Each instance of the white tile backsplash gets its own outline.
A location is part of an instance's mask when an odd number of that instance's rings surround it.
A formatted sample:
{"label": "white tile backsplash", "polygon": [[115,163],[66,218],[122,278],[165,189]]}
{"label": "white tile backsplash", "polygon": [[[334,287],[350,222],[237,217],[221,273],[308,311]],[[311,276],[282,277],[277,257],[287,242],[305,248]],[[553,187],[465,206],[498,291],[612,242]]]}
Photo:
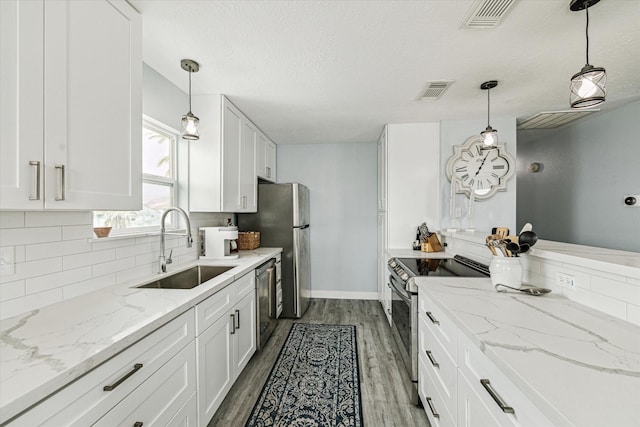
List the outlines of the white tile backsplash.
{"label": "white tile backsplash", "polygon": [[[528,254],[521,257],[524,273],[524,281],[533,285],[550,288],[555,292],[560,293],[567,298],[635,324],[640,325],[640,280],[610,271],[603,271],[570,263],[547,259]],[[447,251],[463,255],[488,264],[492,258],[484,253],[489,251],[483,244],[452,236],[448,236],[444,238],[447,245]],[[576,283],[576,289],[556,285],[555,278],[558,272],[574,276]]]}
{"label": "white tile backsplash", "polygon": [[[1,211],[0,216],[0,246],[14,246],[15,256],[15,274],[8,276],[0,276],[0,318],[5,318],[119,283],[136,282],[153,278],[158,272],[159,235],[134,236],[98,239],[94,238],[91,212],[35,212]],[[196,213],[191,215],[191,221],[194,243],[192,248],[186,248],[185,237],[167,235],[167,251],[173,250],[173,263],[167,267],[169,271],[177,269],[181,265],[195,261],[198,257],[198,227],[224,225],[231,215],[226,213],[214,214]]]}

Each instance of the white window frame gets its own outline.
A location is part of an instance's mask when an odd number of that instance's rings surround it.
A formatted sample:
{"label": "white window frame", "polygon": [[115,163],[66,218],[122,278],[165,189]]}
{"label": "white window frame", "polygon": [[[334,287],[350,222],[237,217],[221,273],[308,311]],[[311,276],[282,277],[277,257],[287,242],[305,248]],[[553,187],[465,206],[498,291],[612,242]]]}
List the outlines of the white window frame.
{"label": "white window frame", "polygon": [[[178,189],[179,185],[178,180],[178,143],[180,139],[180,131],[165,124],[149,116],[143,114],[142,121],[142,127],[147,128],[159,133],[167,134],[174,139],[170,149],[171,151],[172,163],[170,166],[172,174],[172,178],[163,177],[158,175],[143,173],[143,178],[142,182],[157,185],[162,185],[172,187],[171,192],[171,206],[178,206]],[[121,236],[153,234],[160,232],[160,224],[151,226],[112,229],[110,236],[114,237]],[[178,218],[175,212],[170,213],[171,224],[168,224],[166,228],[170,230],[174,230],[178,228]]]}

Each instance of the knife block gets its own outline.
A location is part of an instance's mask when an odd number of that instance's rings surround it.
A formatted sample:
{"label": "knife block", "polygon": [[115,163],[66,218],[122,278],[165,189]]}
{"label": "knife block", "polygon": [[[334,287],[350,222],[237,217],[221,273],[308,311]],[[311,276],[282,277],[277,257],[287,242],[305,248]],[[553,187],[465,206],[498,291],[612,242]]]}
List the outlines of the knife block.
{"label": "knife block", "polygon": [[421,242],[421,252],[439,252],[444,250],[440,242],[436,233],[433,233],[428,236],[427,242]]}

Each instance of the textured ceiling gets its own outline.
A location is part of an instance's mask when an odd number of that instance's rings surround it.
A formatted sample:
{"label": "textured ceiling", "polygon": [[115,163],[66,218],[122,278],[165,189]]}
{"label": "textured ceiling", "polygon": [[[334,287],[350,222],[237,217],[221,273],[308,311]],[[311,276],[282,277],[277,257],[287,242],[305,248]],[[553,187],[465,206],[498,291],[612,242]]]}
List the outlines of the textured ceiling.
{"label": "textured ceiling", "polygon": [[[179,66],[180,58],[192,58],[202,65],[192,81],[194,94],[224,93],[278,144],[375,142],[384,123],[425,122],[453,119],[486,119],[486,92],[478,88],[486,80],[499,80],[499,86],[491,91],[491,117],[507,116],[525,118],[541,111],[568,109],[570,77],[585,65],[585,12],[570,12],[568,0],[518,0],[500,24],[492,29],[463,28],[462,21],[475,0],[377,1],[210,1],[128,0],[143,16],[145,62],[186,92],[188,76]],[[590,9],[590,63],[607,68],[607,101],[600,108],[604,111],[640,98],[640,0],[603,0]],[[456,80],[438,101],[418,100],[429,80]]]}

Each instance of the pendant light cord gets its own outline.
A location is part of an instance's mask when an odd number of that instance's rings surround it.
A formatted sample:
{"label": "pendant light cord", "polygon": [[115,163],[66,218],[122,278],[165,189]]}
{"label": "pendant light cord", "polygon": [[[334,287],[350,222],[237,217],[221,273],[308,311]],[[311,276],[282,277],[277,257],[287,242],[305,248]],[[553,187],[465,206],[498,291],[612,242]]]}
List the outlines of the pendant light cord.
{"label": "pendant light cord", "polygon": [[191,75],[192,69],[190,65],[189,67],[189,112],[191,113],[192,110],[191,105]]}
{"label": "pendant light cord", "polygon": [[488,100],[488,104],[487,121],[487,127],[490,127],[490,89],[487,90]]}
{"label": "pendant light cord", "polygon": [[586,32],[585,30],[586,36],[586,64],[589,65],[589,36],[588,32],[589,24],[589,18],[588,7],[585,8],[586,16]]}

